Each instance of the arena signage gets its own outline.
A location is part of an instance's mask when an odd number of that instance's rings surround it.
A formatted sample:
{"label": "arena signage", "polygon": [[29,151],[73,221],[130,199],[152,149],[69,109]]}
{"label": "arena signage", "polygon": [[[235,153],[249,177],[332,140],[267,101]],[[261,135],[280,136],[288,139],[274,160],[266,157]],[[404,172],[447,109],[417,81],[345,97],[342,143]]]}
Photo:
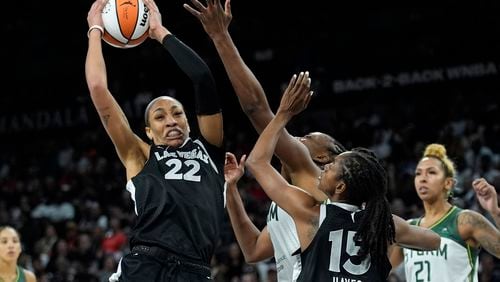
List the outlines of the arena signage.
{"label": "arena signage", "polygon": [[396,87],[401,87],[438,82],[449,81],[453,81],[490,76],[498,75],[498,67],[496,63],[492,62],[480,62],[476,63],[444,67],[440,67],[427,69],[407,71],[396,73],[384,73],[386,74],[350,78],[339,80],[334,80],[332,84],[332,89],[334,93],[339,93],[380,89],[384,89]]}

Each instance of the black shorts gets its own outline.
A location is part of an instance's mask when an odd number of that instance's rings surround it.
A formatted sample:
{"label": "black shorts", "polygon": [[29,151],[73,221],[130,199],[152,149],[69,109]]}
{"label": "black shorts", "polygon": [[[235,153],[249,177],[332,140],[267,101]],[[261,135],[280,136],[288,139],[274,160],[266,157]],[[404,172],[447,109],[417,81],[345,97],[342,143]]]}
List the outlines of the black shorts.
{"label": "black shorts", "polygon": [[195,263],[189,262],[155,247],[137,246],[132,249],[132,252],[123,257],[121,264],[121,268],[122,272],[119,281],[124,282],[137,282],[148,281],[168,282],[172,281],[179,282],[194,282],[211,281],[210,267]]}

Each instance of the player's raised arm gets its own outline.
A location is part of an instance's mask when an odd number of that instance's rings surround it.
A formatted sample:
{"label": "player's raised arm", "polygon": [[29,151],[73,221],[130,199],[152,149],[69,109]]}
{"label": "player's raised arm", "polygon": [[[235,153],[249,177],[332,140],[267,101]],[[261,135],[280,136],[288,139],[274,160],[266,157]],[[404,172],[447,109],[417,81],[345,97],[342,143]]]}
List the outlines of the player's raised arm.
{"label": "player's raised arm", "polygon": [[101,13],[104,6],[107,1],[100,0],[93,3],[89,11],[87,19],[89,27],[88,38],[89,36],[87,56],[85,63],[85,71],[87,83],[93,103],[100,117],[102,123],[106,131],[114,144],[119,157],[121,161],[127,169],[127,178],[129,179],[140,171],[147,158],[148,145],[133,133],[125,115],[117,102],[110,92],[108,88],[106,69],[104,58],[102,52],[102,18]]}

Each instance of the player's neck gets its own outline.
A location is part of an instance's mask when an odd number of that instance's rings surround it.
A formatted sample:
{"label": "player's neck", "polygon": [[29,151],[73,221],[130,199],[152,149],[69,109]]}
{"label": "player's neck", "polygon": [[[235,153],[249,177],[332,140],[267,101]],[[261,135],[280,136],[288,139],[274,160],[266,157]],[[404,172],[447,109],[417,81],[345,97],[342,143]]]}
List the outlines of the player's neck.
{"label": "player's neck", "polygon": [[446,202],[437,202],[433,204],[428,204],[424,203],[425,213],[424,217],[422,220],[421,225],[425,227],[427,227],[432,226],[435,222],[439,220],[449,211],[452,206],[450,203]]}
{"label": "player's neck", "polygon": [[17,263],[15,262],[8,262],[0,260],[0,279],[3,279],[3,281],[13,281],[17,276]]}

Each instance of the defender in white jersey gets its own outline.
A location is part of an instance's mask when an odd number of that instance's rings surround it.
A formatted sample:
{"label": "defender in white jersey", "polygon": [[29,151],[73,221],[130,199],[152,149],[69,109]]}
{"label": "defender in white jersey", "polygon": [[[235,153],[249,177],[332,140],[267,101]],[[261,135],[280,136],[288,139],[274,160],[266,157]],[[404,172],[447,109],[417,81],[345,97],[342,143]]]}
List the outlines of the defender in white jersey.
{"label": "defender in white jersey", "polygon": [[[253,224],[245,210],[236,183],[243,174],[244,156],[238,165],[235,155],[227,152],[225,172],[227,184],[226,196],[227,208],[237,240],[248,263],[253,263],[265,260],[274,256],[277,270],[278,281],[296,281],[301,270],[300,253],[300,244],[295,223],[291,216],[272,201],[267,218],[267,226],[261,231]],[[316,158],[321,154],[332,155],[327,160],[333,159],[335,155],[331,152],[340,153],[343,147],[332,138],[324,134],[318,133],[312,133],[302,138],[303,143]],[[306,183],[307,179],[311,180],[310,183],[316,183],[318,177],[314,174],[310,175],[306,172],[293,174],[297,182]],[[282,174],[294,184],[294,178],[288,176],[288,171],[293,170],[282,163]],[[302,198],[311,198],[311,194],[301,189]],[[298,139],[292,138],[292,140],[300,143]],[[311,165],[315,166],[314,162],[310,160]],[[308,168],[305,164],[302,169]],[[336,150],[331,150],[332,146]],[[317,160],[316,163],[321,163]]]}
{"label": "defender in white jersey", "polygon": [[287,212],[282,209],[273,201],[270,206],[267,218],[267,227],[273,245],[274,255],[276,263],[277,275],[279,281],[296,281],[301,270],[300,249],[300,244],[295,223],[292,217]]}
{"label": "defender in white jersey", "polygon": [[[238,162],[233,154],[227,153],[224,171],[228,189],[227,200],[229,213],[238,241],[242,247],[247,261],[257,256],[269,255],[269,245],[265,243],[272,240],[275,249],[284,250],[284,256],[274,253],[279,265],[284,259],[289,264],[281,264],[290,269],[288,279],[284,272],[279,281],[296,281],[299,270],[293,256],[297,251],[292,252],[297,246],[284,241],[292,236],[292,242],[295,229],[300,246],[300,251],[304,250],[311,241],[312,237],[317,229],[319,216],[319,206],[317,200],[305,193],[305,191],[295,185],[290,185],[282,175],[277,174],[275,169],[270,165],[269,161],[278,142],[283,136],[275,128],[279,126],[270,127],[273,122],[279,122],[283,129],[285,120],[276,116],[260,137],[252,153],[256,151],[264,152],[267,161],[248,163],[249,168],[254,168],[251,172],[257,179],[271,199],[279,198],[289,214],[293,213],[293,219],[286,224],[276,224],[278,230],[284,233],[276,232],[276,239],[274,239],[273,224],[281,221],[280,216],[284,215],[276,205],[271,206],[271,212],[269,218],[271,222],[261,233],[253,225],[244,211],[242,202],[237,190],[236,183],[243,174],[245,162],[245,155]],[[397,224],[393,223],[389,209],[383,191],[371,188],[358,194],[356,190],[352,194],[359,195],[359,207],[366,196],[370,197],[374,194],[380,194],[371,202],[384,202],[382,209],[368,210],[368,214],[373,212],[377,217],[382,218],[383,224],[377,220],[370,220],[369,225],[385,232],[394,234],[395,224],[398,236],[395,241],[413,245],[412,238],[424,238],[423,242],[416,242],[418,246],[433,249],[439,246],[439,236],[428,230],[420,230],[416,227],[412,229],[405,221],[394,219]],[[290,91],[310,97],[309,89],[310,81],[307,73],[302,73],[293,76],[288,87],[283,96],[289,98]],[[293,155],[304,163],[311,162],[310,150],[304,146],[298,146]],[[392,241],[390,236],[383,238],[383,232],[376,232],[381,238],[382,245],[377,245],[377,249],[386,257],[388,252],[385,246]],[[300,261],[300,276],[303,272],[302,265],[304,261]],[[366,171],[357,171],[362,175],[367,174]],[[319,177],[315,177],[316,183],[321,181]],[[309,269],[314,269],[313,264],[309,264]],[[336,185],[325,184],[331,188]],[[328,179],[336,177],[328,175]],[[282,104],[289,104],[282,100]],[[345,195],[343,187],[341,193]],[[317,281],[315,280],[302,280],[306,281]],[[326,257],[321,260],[327,261]],[[370,201],[368,207],[372,206]],[[263,246],[268,246],[265,250]],[[354,199],[358,199],[351,195]]]}
{"label": "defender in white jersey", "polygon": [[[193,5],[183,4],[186,9],[199,20],[206,32],[212,40],[222,61],[243,110],[259,134],[264,129],[274,116],[269,106],[262,86],[248,67],[240,55],[228,31],[228,27],[232,19],[231,7],[228,0],[222,7],[220,0],[208,1],[202,4],[199,0],[192,0]],[[331,162],[336,154],[345,151],[342,145],[328,135],[318,132],[312,133],[300,138],[295,138],[285,131],[281,134],[274,153],[281,161],[283,174],[287,180],[307,191],[311,195],[303,194],[308,198],[312,196],[319,203],[327,199],[324,193],[316,189],[320,172],[318,167]],[[227,200],[227,208],[235,234],[247,262],[255,262],[267,259],[273,256],[273,244],[267,227],[261,231],[256,228],[246,213],[236,186],[228,185],[226,194]],[[299,155],[295,154],[305,144],[309,150],[310,157],[304,162]],[[294,230],[287,223],[284,230]],[[283,249],[283,253],[287,253],[287,257],[293,255],[287,250]],[[280,270],[280,277],[284,273],[289,270]],[[288,278],[280,281],[293,281]]]}
{"label": "defender in white jersey", "polygon": [[500,233],[498,227],[500,223],[500,211],[495,188],[482,178],[474,180],[472,184],[480,204],[491,216],[496,225],[496,227],[482,215],[472,210],[463,210],[451,205],[452,190],[455,182],[455,168],[453,162],[447,157],[445,147],[440,144],[429,144],[426,149],[422,158],[417,165],[415,176],[415,187],[418,195],[423,202],[425,213],[420,219],[412,219],[409,223],[433,230],[442,237],[440,250],[429,252],[422,252],[406,249],[402,251],[398,249],[391,254],[391,262],[394,268],[404,261],[406,281],[437,281],[441,282],[454,281],[478,281],[478,255],[481,248],[500,259]]}
{"label": "defender in white jersey", "polygon": [[[272,205],[269,211],[268,220],[268,225],[261,231],[252,223],[245,210],[236,183],[242,175],[243,162],[237,170],[238,163],[234,155],[228,153],[226,171],[227,188],[226,192],[227,208],[236,238],[247,262],[252,263],[269,259],[274,255],[277,266],[279,281],[295,281],[300,271],[300,248],[298,232],[293,221],[289,215],[277,206]],[[337,141],[328,135],[317,132],[312,133],[300,138],[293,137],[285,131],[280,137],[274,153],[280,158],[282,165],[281,173],[287,180],[302,188],[300,195],[306,201],[313,198],[318,204],[326,199],[326,195],[316,188],[322,166],[330,162],[338,154],[345,151],[344,147]],[[268,120],[261,117],[272,118],[272,113],[268,108],[268,112],[264,111],[264,115],[250,117],[254,124],[267,124]],[[255,101],[263,101],[268,105],[263,94],[246,94],[255,96]],[[302,72],[301,76],[308,77],[308,72]],[[298,154],[293,152],[306,152],[307,154]],[[240,102],[246,99],[248,98],[240,98]],[[259,131],[263,127],[256,127]],[[244,158],[240,161],[244,162]]]}
{"label": "defender in white jersey", "polygon": [[[405,242],[398,235],[412,235],[421,239],[424,244],[431,243],[426,249],[436,249],[439,245],[440,237],[431,231],[411,226],[405,222],[397,224],[390,211],[390,207],[386,197],[387,187],[387,175],[380,162],[373,153],[365,149],[357,149],[339,154],[332,163],[326,165],[320,175],[317,188],[325,193],[331,201],[365,208],[359,214],[338,208],[327,213],[325,221],[320,227],[321,218],[320,205],[311,197],[305,197],[299,187],[291,184],[278,173],[271,163],[275,147],[286,125],[295,115],[306,107],[311,98],[312,93],[310,89],[311,81],[306,72],[293,76],[283,95],[276,115],[259,137],[246,162],[246,166],[269,197],[288,213],[295,222],[301,249],[301,260],[302,268],[297,281],[312,282],[341,281],[385,281],[390,269],[390,265],[387,256],[393,242]],[[305,147],[293,153],[306,162],[310,157]],[[341,217],[338,210],[342,210]]]}

